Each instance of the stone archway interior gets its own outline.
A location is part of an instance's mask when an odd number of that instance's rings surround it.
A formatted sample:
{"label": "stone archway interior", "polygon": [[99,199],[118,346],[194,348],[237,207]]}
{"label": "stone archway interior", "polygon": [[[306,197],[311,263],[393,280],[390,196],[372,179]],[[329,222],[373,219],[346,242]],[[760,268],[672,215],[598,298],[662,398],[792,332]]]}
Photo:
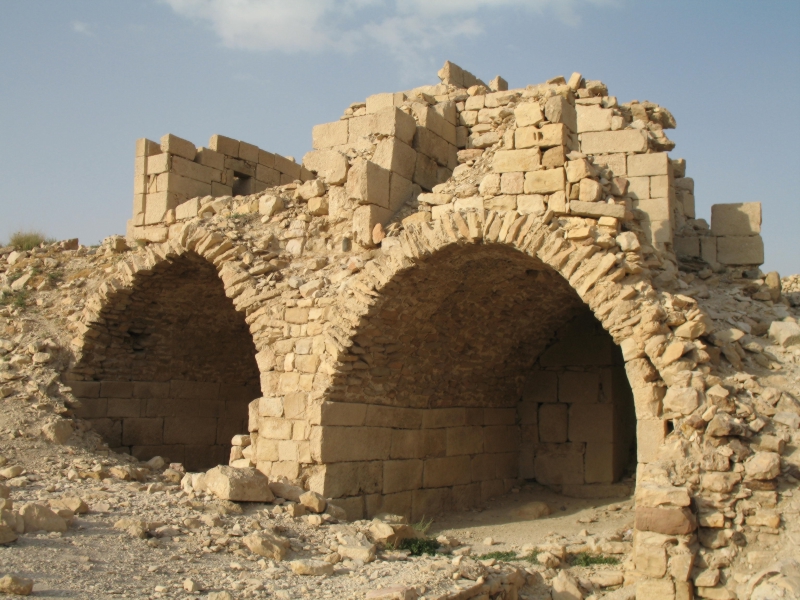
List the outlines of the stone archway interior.
{"label": "stone archway interior", "polygon": [[402,273],[381,290],[381,300],[365,318],[345,359],[343,371],[336,379],[323,412],[319,450],[324,476],[312,477],[311,485],[334,497],[365,495],[367,514],[384,511],[421,517],[450,509],[465,509],[505,492],[521,478],[556,486],[610,483],[619,479],[631,455],[635,432],[632,397],[618,347],[563,278],[539,261],[504,246],[454,246]]}
{"label": "stone archway interior", "polygon": [[159,455],[184,464],[191,471],[227,462],[231,437],[247,428],[248,402],[259,396],[259,374],[255,359],[256,350],[243,316],[235,310],[212,264],[191,253],[158,265],[138,282],[131,294],[103,311],[107,333],[96,340],[79,367],[80,372],[90,374],[92,381],[71,382],[83,405],[79,415],[90,420],[112,448],[131,453],[141,459]]}

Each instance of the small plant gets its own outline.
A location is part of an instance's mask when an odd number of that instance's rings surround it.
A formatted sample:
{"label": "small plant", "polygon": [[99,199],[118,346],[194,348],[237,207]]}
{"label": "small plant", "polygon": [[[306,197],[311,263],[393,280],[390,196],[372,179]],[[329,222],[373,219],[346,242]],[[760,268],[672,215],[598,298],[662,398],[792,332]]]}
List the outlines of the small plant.
{"label": "small plant", "polygon": [[28,298],[28,292],[23,290],[24,291],[12,292],[0,292],[0,306],[12,306],[16,308],[25,308]]}
{"label": "small plant", "polygon": [[434,522],[432,518],[427,518],[423,515],[422,519],[418,522],[412,525],[413,529],[419,533],[423,535],[427,534],[427,533]]}
{"label": "small plant", "polygon": [[533,551],[520,559],[530,563],[537,563],[538,559],[539,551]]}
{"label": "small plant", "polygon": [[44,243],[52,243],[56,241],[45,237],[45,235],[37,231],[19,231],[12,234],[10,241],[10,245],[21,251],[28,251],[33,249]]}
{"label": "small plant", "polygon": [[501,561],[509,561],[513,560],[517,558],[517,553],[514,551],[497,551],[481,555],[478,558],[482,560],[493,559]]}
{"label": "small plant", "polygon": [[28,291],[21,291],[16,294],[14,298],[13,303],[16,308],[25,308],[28,298]]}
{"label": "small plant", "polygon": [[595,565],[615,565],[619,564],[619,559],[613,557],[601,555],[592,555],[585,552],[569,556],[569,562],[571,566],[589,567]]}
{"label": "small plant", "polygon": [[409,551],[412,556],[421,556],[425,554],[434,555],[439,547],[439,543],[435,539],[429,538],[408,538],[401,540],[397,546],[397,549]]}

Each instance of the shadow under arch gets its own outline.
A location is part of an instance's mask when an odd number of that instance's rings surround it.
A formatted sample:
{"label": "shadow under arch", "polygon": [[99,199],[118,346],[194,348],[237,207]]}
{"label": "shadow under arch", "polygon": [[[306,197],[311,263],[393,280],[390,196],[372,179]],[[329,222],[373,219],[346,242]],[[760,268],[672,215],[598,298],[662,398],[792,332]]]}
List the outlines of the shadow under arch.
{"label": "shadow under arch", "polygon": [[418,518],[451,509],[467,509],[509,490],[521,478],[560,487],[613,483],[635,457],[635,420],[633,399],[619,348],[565,278],[541,260],[503,244],[450,244],[399,270],[375,294],[375,300],[356,325],[327,392],[316,440],[321,468],[310,478],[313,489],[353,504],[351,511],[358,515],[360,502],[367,516],[389,511]]}
{"label": "shadow under arch", "polygon": [[77,416],[87,419],[114,450],[131,453],[142,460],[159,455],[184,464],[188,470],[204,469],[227,462],[231,437],[247,428],[248,403],[259,395],[259,371],[255,360],[256,348],[243,314],[235,309],[213,264],[193,251],[170,257],[140,272],[128,288],[121,288],[106,301],[93,325],[93,335],[87,337],[80,359],[68,375],[73,391],[82,401]]}

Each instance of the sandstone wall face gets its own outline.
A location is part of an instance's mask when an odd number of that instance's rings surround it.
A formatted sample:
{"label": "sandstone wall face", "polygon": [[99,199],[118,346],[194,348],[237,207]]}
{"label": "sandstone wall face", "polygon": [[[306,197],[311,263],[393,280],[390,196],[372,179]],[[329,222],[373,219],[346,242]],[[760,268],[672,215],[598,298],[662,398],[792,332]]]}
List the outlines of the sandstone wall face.
{"label": "sandstone wall face", "polygon": [[[148,297],[148,283],[188,261],[213,265],[229,303],[213,314],[239,314],[249,329],[250,345],[236,333],[236,365],[255,359],[261,395],[247,405],[247,431],[231,449],[230,465],[257,468],[272,479],[287,478],[339,501],[352,518],[399,511],[415,518],[449,508],[465,508],[503,491],[521,476],[560,486],[601,486],[618,479],[636,442],[637,515],[631,580],[666,597],[691,597],[691,568],[700,543],[707,551],[734,552],[747,518],[761,513],[766,505],[741,502],[754,493],[775,491],[776,471],[748,473],[744,461],[768,448],[748,442],[761,432],[768,436],[799,421],[742,371],[754,349],[743,330],[702,311],[690,282],[712,277],[714,270],[735,265],[740,273],[758,263],[760,212],[756,206],[715,209],[711,229],[693,213],[693,182],[685,176],[685,162],[668,157],[674,145],[663,132],[676,124],[668,111],[652,103],[619,104],[600,81],[586,81],[578,74],[519,90],[488,89],[479,82],[464,90],[465,73],[451,65],[442,71],[443,84],[379,96],[349,107],[340,121],[314,128],[314,150],[303,161],[312,175],[251,195],[194,197],[166,212],[159,223],[132,223],[128,235],[142,246],[127,256],[83,313],[74,345],[80,359],[70,378],[79,386],[98,386],[97,406],[104,407],[102,390],[123,379],[102,365],[125,364],[128,301]],[[221,355],[218,379],[207,378],[203,369],[190,371],[197,384],[249,385],[252,376]],[[145,382],[161,381],[161,369],[144,360]],[[192,154],[170,137],[167,152]],[[758,365],[772,364],[761,352]]]}

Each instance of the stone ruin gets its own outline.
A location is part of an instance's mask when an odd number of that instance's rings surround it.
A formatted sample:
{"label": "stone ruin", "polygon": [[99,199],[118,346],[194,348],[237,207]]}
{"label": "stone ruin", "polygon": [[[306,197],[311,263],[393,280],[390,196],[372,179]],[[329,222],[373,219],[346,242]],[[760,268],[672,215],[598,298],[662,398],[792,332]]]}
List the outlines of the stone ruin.
{"label": "stone ruin", "polygon": [[[721,555],[745,543],[743,524],[777,530],[781,518],[772,511],[785,431],[800,426],[795,399],[752,384],[746,364],[770,365],[770,358],[746,348],[743,330],[702,309],[700,284],[721,271],[757,279],[763,259],[760,202],[714,205],[709,223],[695,215],[694,185],[664,132],[677,124],[668,110],[648,101],[620,104],[601,81],[587,81],[578,74],[510,91],[502,77],[487,84],[447,62],[436,85],[372,96],[347,108],[340,120],[313,127],[313,148],[300,163],[248,143],[216,135],[202,148],[168,133],[159,143],[142,139],[136,145],[133,215],[126,238],[141,251],[126,255],[81,315],[73,345],[78,357],[67,378],[87,418],[114,449],[145,459],[160,454],[198,471],[222,462],[292,481],[335,501],[354,519],[395,512],[416,519],[448,510],[470,509],[528,479],[580,497],[612,497],[630,486],[624,474],[635,473],[636,526],[632,567],[626,577],[638,582],[636,598],[692,598],[690,574],[699,546]],[[752,297],[786,313],[778,284],[769,277],[752,288]]]}

